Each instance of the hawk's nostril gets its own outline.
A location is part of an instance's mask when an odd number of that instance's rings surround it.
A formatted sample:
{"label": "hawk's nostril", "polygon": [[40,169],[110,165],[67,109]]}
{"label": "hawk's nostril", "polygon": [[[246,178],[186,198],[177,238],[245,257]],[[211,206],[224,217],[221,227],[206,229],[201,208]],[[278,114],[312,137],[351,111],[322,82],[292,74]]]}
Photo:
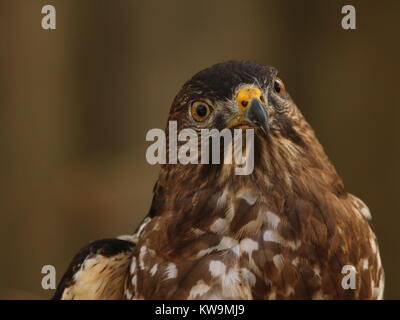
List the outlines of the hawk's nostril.
{"label": "hawk's nostril", "polygon": [[249,102],[245,100],[244,99],[241,103],[243,107],[247,107],[248,103]]}

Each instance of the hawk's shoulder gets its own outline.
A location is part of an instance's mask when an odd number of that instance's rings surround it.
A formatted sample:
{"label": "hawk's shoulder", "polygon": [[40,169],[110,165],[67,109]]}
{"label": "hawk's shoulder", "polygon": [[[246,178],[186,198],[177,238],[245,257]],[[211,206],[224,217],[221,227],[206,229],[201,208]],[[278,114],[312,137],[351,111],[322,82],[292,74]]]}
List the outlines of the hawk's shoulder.
{"label": "hawk's shoulder", "polygon": [[367,205],[359,198],[354,195],[350,194],[348,194],[348,198],[352,205],[355,212],[355,213],[359,214],[367,220],[370,221],[372,218],[370,211]]}

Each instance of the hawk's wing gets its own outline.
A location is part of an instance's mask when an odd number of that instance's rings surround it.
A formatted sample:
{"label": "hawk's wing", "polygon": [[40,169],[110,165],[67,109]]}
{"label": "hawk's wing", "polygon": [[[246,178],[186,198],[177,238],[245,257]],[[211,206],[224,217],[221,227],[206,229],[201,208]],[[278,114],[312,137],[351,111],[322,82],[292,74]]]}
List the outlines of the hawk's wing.
{"label": "hawk's wing", "polygon": [[56,291],[52,299],[57,300],[61,299],[65,300],[82,299],[86,300],[117,299],[124,299],[124,285],[126,277],[129,273],[129,266],[131,262],[132,252],[141,234],[143,229],[151,219],[152,213],[150,212],[139,225],[132,235],[125,235],[114,238],[98,240],[90,243],[79,251],[74,257],[60,281]]}
{"label": "hawk's wing", "polygon": [[54,300],[63,299],[63,300],[84,299],[119,299],[123,298],[124,285],[125,277],[128,271],[130,260],[131,252],[135,244],[131,241],[116,239],[105,239],[94,241],[83,248],[76,254],[61,280],[53,297]]}

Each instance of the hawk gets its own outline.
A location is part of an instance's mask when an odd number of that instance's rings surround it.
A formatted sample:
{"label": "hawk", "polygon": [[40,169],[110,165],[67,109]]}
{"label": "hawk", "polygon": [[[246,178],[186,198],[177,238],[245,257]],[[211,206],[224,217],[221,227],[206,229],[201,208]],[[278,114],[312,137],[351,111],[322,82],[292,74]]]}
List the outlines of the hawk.
{"label": "hawk", "polygon": [[[133,235],[95,241],[84,248],[76,255],[56,290],[54,299],[383,299],[384,275],[376,238],[369,224],[370,211],[363,201],[346,191],[341,178],[328,158],[313,131],[289,95],[275,68],[248,61],[229,61],[214,65],[198,73],[185,83],[173,101],[168,120],[176,121],[179,131],[189,127],[199,134],[202,129],[254,129],[254,171],[248,175],[235,175],[234,170],[235,164],[163,164],[153,191],[153,199],[149,212]],[[353,275],[353,285],[346,286],[346,280]]]}

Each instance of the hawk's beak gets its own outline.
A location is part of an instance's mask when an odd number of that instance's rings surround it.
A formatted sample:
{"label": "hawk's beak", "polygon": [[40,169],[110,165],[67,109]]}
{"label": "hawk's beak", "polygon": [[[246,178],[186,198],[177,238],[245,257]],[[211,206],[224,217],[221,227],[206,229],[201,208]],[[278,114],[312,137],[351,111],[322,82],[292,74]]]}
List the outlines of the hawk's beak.
{"label": "hawk's beak", "polygon": [[265,110],[262,93],[260,89],[254,86],[244,86],[237,92],[236,99],[240,109],[242,112],[241,116],[230,123],[229,127],[239,126],[260,127],[263,131],[268,132],[268,126],[267,124],[268,116]]}
{"label": "hawk's beak", "polygon": [[251,123],[261,128],[266,132],[267,132],[267,114],[261,102],[258,98],[254,98],[250,101],[250,105],[245,114],[245,118]]}

